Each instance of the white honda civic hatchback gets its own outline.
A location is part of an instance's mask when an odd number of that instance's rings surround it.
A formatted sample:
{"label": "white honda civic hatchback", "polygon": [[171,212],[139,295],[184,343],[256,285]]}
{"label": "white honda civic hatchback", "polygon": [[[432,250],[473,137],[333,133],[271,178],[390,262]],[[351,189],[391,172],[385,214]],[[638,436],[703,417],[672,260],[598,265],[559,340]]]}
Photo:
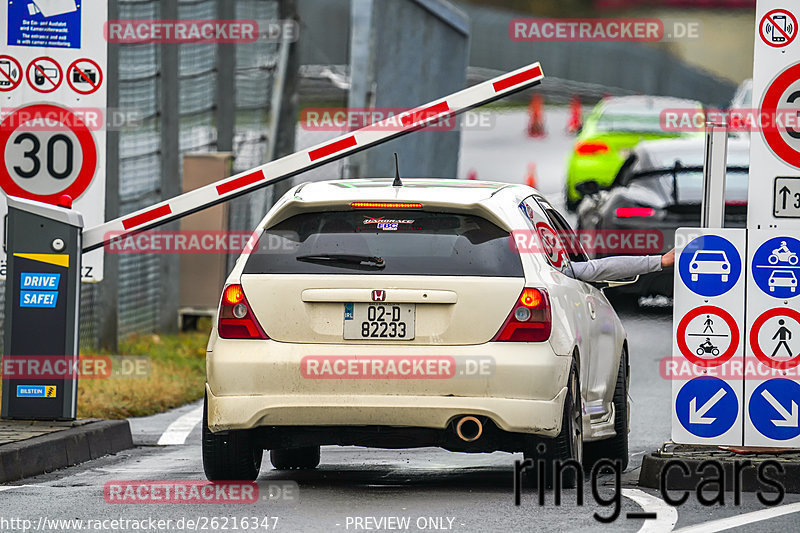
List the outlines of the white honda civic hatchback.
{"label": "white honda civic hatchback", "polygon": [[385,179],[305,183],[290,190],[259,223],[251,249],[244,250],[227,280],[207,351],[206,404],[202,446],[205,473],[210,480],[256,479],[265,448],[275,469],[315,468],[320,462],[320,445],[351,445],[388,448],[435,446],[459,452],[522,452],[530,458],[592,463],[603,457],[628,465],[628,363],[626,333],[599,285],[584,283],[571,277],[571,263],[588,259],[563,237],[572,232],[562,216],[531,187],[478,181],[406,179],[400,187]]}

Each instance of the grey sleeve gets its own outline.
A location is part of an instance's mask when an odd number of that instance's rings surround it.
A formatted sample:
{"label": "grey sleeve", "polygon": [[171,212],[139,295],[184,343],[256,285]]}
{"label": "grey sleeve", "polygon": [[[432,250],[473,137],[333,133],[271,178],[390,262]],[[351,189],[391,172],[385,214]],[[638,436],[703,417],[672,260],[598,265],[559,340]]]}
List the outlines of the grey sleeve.
{"label": "grey sleeve", "polygon": [[581,262],[573,262],[572,267],[575,279],[587,282],[608,281],[618,280],[661,270],[661,256],[615,256]]}

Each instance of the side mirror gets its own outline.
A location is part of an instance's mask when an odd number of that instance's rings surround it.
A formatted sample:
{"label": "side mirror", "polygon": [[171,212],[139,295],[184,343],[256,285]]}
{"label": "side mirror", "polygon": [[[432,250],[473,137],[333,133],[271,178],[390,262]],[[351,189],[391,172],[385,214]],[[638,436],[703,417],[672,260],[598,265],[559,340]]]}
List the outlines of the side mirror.
{"label": "side mirror", "polygon": [[598,182],[594,180],[588,180],[575,185],[575,189],[584,196],[590,196],[598,194],[600,191],[600,186]]}

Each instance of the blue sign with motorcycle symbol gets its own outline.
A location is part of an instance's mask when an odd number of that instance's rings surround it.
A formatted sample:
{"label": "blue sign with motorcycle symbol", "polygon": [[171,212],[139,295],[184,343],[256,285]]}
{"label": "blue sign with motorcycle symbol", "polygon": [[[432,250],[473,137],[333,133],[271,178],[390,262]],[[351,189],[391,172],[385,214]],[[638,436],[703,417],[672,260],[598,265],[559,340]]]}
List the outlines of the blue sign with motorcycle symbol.
{"label": "blue sign with motorcycle symbol", "polygon": [[792,298],[798,295],[798,277],[800,277],[800,241],[787,235],[770,239],[763,243],[754,254],[752,262],[752,272],[753,278],[758,287],[767,295],[780,299]]}

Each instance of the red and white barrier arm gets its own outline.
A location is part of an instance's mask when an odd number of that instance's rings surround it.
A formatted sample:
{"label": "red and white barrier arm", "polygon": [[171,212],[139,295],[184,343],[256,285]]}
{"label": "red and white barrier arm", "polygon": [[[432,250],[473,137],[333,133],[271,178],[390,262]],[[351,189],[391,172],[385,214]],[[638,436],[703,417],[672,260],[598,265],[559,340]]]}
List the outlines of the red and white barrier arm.
{"label": "red and white barrier arm", "polygon": [[287,156],[234,176],[180,195],[152,206],[85,230],[83,234],[83,251],[87,252],[102,246],[129,233],[135,233],[161,225],[320,166],[433,124],[444,118],[459,114],[538,84],[545,77],[538,62],[421,106],[395,117],[390,117],[382,121],[305,150]]}

